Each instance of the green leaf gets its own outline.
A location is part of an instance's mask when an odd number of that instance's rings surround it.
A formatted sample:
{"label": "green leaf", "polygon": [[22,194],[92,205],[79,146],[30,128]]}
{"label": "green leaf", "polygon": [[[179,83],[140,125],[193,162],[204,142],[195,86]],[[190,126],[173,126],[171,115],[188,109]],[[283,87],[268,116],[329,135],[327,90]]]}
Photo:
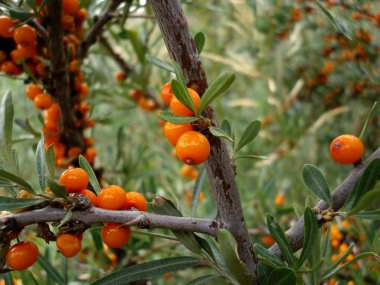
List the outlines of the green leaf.
{"label": "green leaf", "polygon": [[380,195],[380,188],[376,188],[374,189],[369,191],[362,196],[352,209],[348,212],[347,216],[353,215],[357,213],[366,208],[374,202],[375,202],[379,199]]}
{"label": "green leaf", "polygon": [[[342,255],[340,255],[338,259],[332,264],[327,268],[323,274],[323,276],[329,275],[334,269],[335,268],[343,261],[344,261],[346,257],[350,254],[354,246],[354,243],[352,243],[346,250]],[[323,279],[326,278],[325,276]]]}
{"label": "green leaf", "polygon": [[311,208],[307,207],[305,210],[304,217],[304,238],[302,250],[298,263],[298,267],[302,266],[302,265],[310,255],[314,247],[314,243],[318,242],[317,241],[316,238],[318,235],[318,226],[316,218],[314,213]]}
{"label": "green leaf", "polygon": [[198,199],[199,195],[200,194],[202,189],[202,185],[204,181],[205,175],[205,167],[203,166],[199,173],[199,174],[195,182],[194,188],[192,194],[192,199],[191,203],[192,215],[195,216],[196,211],[198,203]]}
{"label": "green leaf", "polygon": [[212,101],[213,101],[219,96],[223,93],[231,86],[235,79],[235,74],[231,73],[223,73],[214,80],[209,86],[203,95],[199,104],[198,113],[198,115],[202,114],[202,113]]}
{"label": "green leaf", "polygon": [[56,167],[55,169],[56,161],[54,147],[54,145],[51,145],[47,148],[45,156],[46,162],[46,163],[49,173],[51,177],[54,177],[55,175]]}
{"label": "green leaf", "polygon": [[361,132],[359,136],[359,139],[363,139],[362,138],[367,128],[369,121],[375,112],[377,107],[377,101],[375,101],[371,109],[368,114],[365,122]]}
{"label": "green leaf", "polygon": [[[227,267],[226,262],[222,253],[218,246],[216,244],[214,239],[209,236],[205,236],[203,240],[205,241],[203,242],[207,242],[208,246],[206,247],[202,245],[202,241],[201,244],[204,249],[207,248],[209,248],[211,252],[210,256],[218,267],[222,268],[224,272],[228,271]],[[206,250],[207,252],[209,251],[207,250]]]}
{"label": "green leaf", "polygon": [[186,81],[182,70],[178,63],[174,61],[171,61],[172,66],[177,80],[183,88],[187,87]]}
{"label": "green leaf", "polygon": [[[168,200],[160,196],[156,195],[153,199],[152,208],[151,206],[152,211],[158,214],[163,215],[175,216],[182,217],[181,213],[170,200]],[[172,231],[177,238],[186,248],[195,253],[199,254],[202,248],[196,238],[195,234],[191,232],[179,231]]]}
{"label": "green leaf", "polygon": [[265,264],[261,261],[259,261],[257,269],[257,276],[260,285],[274,285],[270,283],[269,282],[269,277],[270,275],[274,270],[275,269]]}
{"label": "green leaf", "polygon": [[159,117],[165,121],[170,122],[176,124],[180,124],[193,122],[198,120],[200,119],[196,117],[178,116],[176,115],[171,112],[167,111],[160,111],[159,113]]}
{"label": "green leaf", "polygon": [[307,164],[303,166],[302,175],[304,182],[310,191],[323,200],[330,206],[328,207],[332,207],[332,200],[329,187],[325,178],[319,168],[309,164]]}
{"label": "green leaf", "polygon": [[221,128],[224,132],[228,134],[229,137],[232,137],[232,129],[230,124],[228,120],[224,119],[221,123]]}
{"label": "green leaf", "polygon": [[47,275],[56,282],[63,285],[65,284],[63,278],[60,274],[53,266],[51,262],[45,257],[41,255],[40,254],[37,262],[41,267],[41,268],[46,271]]}
{"label": "green leaf", "polygon": [[6,8],[9,12],[9,14],[12,19],[16,19],[22,21],[20,22],[25,22],[33,19],[34,18],[34,14],[26,11],[26,10],[20,8],[7,6],[8,5],[2,4],[0,2],[0,7],[2,7]]}
{"label": "green leaf", "polygon": [[65,224],[71,221],[73,214],[70,209],[66,214],[65,216],[60,222],[56,228],[58,229],[62,227]]}
{"label": "green leaf", "polygon": [[275,269],[270,275],[269,278],[268,284],[285,285],[296,284],[297,282],[297,277],[294,270],[293,269],[284,267],[284,268]]}
{"label": "green leaf", "polygon": [[242,136],[235,149],[235,152],[239,151],[242,148],[253,140],[258,134],[261,128],[261,122],[257,120],[254,120],[248,125],[244,131]]}
{"label": "green leaf", "polygon": [[196,114],[196,111],[194,103],[186,87],[178,81],[174,79],[174,80],[171,81],[171,87],[173,91],[175,97],[184,105],[194,113],[192,114]]}
{"label": "green leaf", "polygon": [[324,240],[323,249],[322,257],[325,258],[329,255],[329,253],[331,250],[331,226],[329,223],[327,226],[327,232]]}
{"label": "green leaf", "polygon": [[174,69],[170,62],[164,61],[150,54],[147,54],[146,56],[146,60],[156,66],[162,69],[170,72],[174,72]]}
{"label": "green leaf", "polygon": [[372,211],[361,212],[361,213],[355,215],[355,217],[363,219],[378,220],[380,220],[380,210],[374,210]]}
{"label": "green leaf", "polygon": [[347,39],[352,40],[348,33],[346,28],[329,12],[319,0],[316,0],[316,2],[319,7],[331,21],[335,26],[337,30],[347,38]]}
{"label": "green leaf", "polygon": [[233,139],[225,132],[221,129],[211,126],[210,125],[209,129],[212,134],[217,137],[221,137],[226,139],[232,142],[233,142]]}
{"label": "green leaf", "polygon": [[13,278],[11,272],[8,272],[4,274],[4,277],[5,285],[14,285]]}
{"label": "green leaf", "polygon": [[90,285],[120,285],[127,284],[132,281],[143,280],[149,279],[156,276],[159,276],[167,272],[171,272],[185,269],[197,265],[201,261],[197,258],[188,256],[181,257],[173,257],[152,261],[147,262],[140,264],[131,266],[115,271],[109,275],[94,282]]}
{"label": "green leaf", "polygon": [[348,210],[352,209],[360,198],[367,192],[375,187],[378,178],[380,174],[380,159],[378,158],[371,161],[364,171],[360,178],[356,181],[349,194],[343,207],[343,209]]}
{"label": "green leaf", "polygon": [[26,181],[19,177],[5,170],[1,169],[0,170],[0,177],[10,181],[13,182],[18,185],[24,190],[32,194],[36,194],[36,193],[30,184],[29,185]]}
{"label": "green leaf", "polygon": [[98,195],[101,191],[101,188],[96,176],[94,172],[92,167],[82,155],[79,155],[79,164],[81,168],[85,170],[89,177],[90,184],[91,184],[94,189],[94,190]]}
{"label": "green leaf", "polygon": [[62,198],[67,199],[66,191],[66,187],[61,185],[56,182],[51,178],[50,177],[46,177],[47,183],[50,189],[57,197],[61,197]]}
{"label": "green leaf", "polygon": [[276,255],[272,253],[266,248],[260,244],[254,244],[254,248],[253,246],[254,251],[258,257],[260,259],[266,264],[272,266],[270,267],[279,268],[284,267],[285,265]]}
{"label": "green leaf", "polygon": [[129,39],[138,58],[140,63],[144,63],[145,59],[145,54],[146,50],[145,45],[144,45],[139,37],[138,32],[134,30],[127,30],[127,34]]}
{"label": "green leaf", "polygon": [[20,198],[6,197],[0,196],[0,211],[10,211],[20,209],[39,204],[48,200],[44,199]]}
{"label": "green leaf", "polygon": [[293,266],[295,263],[295,259],[292,253],[289,243],[287,239],[284,231],[273,216],[269,214],[267,214],[267,223],[268,229],[270,233],[277,243],[282,254],[289,266]]}
{"label": "green leaf", "polygon": [[205,42],[205,36],[202,32],[198,32],[194,37],[194,39],[195,45],[199,54],[202,52]]}
{"label": "green leaf", "polygon": [[218,241],[227,266],[230,271],[236,279],[241,285],[248,284],[253,284],[252,276],[245,273],[246,271],[244,264],[240,261],[235,251],[235,242],[230,233],[224,229],[220,229],[217,239]]}
{"label": "green leaf", "polygon": [[205,284],[209,281],[223,277],[219,275],[206,275],[197,278],[187,283],[187,285],[200,285]]}
{"label": "green leaf", "polygon": [[42,133],[41,138],[37,145],[36,152],[36,161],[38,173],[39,183],[42,191],[44,191],[45,187],[45,176],[46,172],[45,161],[45,156],[44,141],[44,137]]}

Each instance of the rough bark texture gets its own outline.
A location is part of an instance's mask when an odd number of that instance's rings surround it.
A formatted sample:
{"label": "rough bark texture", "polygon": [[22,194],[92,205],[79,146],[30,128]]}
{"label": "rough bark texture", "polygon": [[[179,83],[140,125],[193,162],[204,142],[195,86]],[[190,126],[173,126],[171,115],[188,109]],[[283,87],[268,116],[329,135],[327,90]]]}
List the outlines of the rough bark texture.
{"label": "rough bark texture", "polygon": [[[206,134],[210,140],[211,148],[211,152],[206,164],[206,168],[210,183],[211,183],[214,197],[216,200],[218,211],[218,215],[217,219],[221,226],[229,230],[234,237],[238,245],[238,253],[240,258],[246,266],[248,272],[254,275],[257,261],[253,251],[253,247],[249,237],[242,210],[239,191],[236,183],[234,170],[225,143],[222,139]],[[193,40],[189,30],[188,24],[178,0],[150,0],[149,2],[152,7],[163,36],[167,48],[171,58],[181,66],[188,86],[198,91],[199,94],[203,94],[207,87],[207,79]],[[204,115],[211,120],[217,125],[217,120],[214,112],[212,108],[208,108]]]}
{"label": "rough bark texture", "polygon": [[[371,161],[377,158],[380,158],[380,148],[378,148],[365,162],[355,167],[355,168],[347,178],[336,188],[332,194],[333,204],[333,210],[338,211],[344,204],[352,187],[357,180]],[[302,248],[304,236],[304,220],[302,216],[291,228],[287,230],[286,234],[288,238],[290,246],[294,252]],[[314,208],[315,209],[324,210],[328,209],[328,204],[321,200]],[[270,251],[278,256],[282,256],[277,243],[270,248]]]}

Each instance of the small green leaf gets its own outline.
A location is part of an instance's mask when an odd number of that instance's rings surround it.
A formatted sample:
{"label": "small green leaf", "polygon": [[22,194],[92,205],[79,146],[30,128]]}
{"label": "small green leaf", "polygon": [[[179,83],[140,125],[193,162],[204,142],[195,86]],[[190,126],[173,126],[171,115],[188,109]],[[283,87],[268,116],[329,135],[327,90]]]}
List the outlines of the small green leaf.
{"label": "small green leaf", "polygon": [[209,281],[223,277],[219,275],[206,275],[197,278],[187,283],[187,285],[200,285],[205,284]]}
{"label": "small green leaf", "polygon": [[374,189],[369,191],[362,196],[352,209],[348,212],[347,216],[353,215],[357,213],[366,208],[374,202],[375,202],[379,199],[380,195],[380,188],[376,188]]}
{"label": "small green leaf", "polygon": [[34,14],[26,11],[26,10],[20,8],[7,6],[8,5],[2,4],[0,2],[0,7],[3,7],[9,11],[9,14],[12,19],[16,19],[22,21],[20,22],[25,22],[33,19],[34,18]]}
{"label": "small green leaf", "polygon": [[311,208],[307,207],[305,210],[304,217],[304,238],[302,250],[298,263],[298,267],[302,266],[303,263],[307,260],[311,253],[314,247],[314,243],[317,242],[316,238],[318,235],[318,226],[316,218],[314,213]]}
{"label": "small green leaf", "polygon": [[60,222],[57,227],[57,229],[61,228],[63,225],[71,221],[73,215],[71,211],[68,211],[65,216]]}
{"label": "small green leaf", "polygon": [[220,229],[217,239],[220,245],[221,251],[224,257],[227,266],[230,271],[236,279],[241,285],[248,284],[253,284],[252,276],[245,273],[246,271],[244,264],[240,261],[234,249],[236,244],[230,233],[224,229]]}
{"label": "small green leaf", "polygon": [[127,30],[127,34],[129,39],[136,54],[138,58],[140,63],[144,63],[145,59],[145,55],[146,51],[145,45],[144,45],[139,37],[138,32],[134,30]]}
{"label": "small green leaf", "polygon": [[51,145],[47,148],[45,156],[46,162],[46,163],[49,173],[51,177],[54,177],[55,175],[56,167],[55,169],[56,161],[54,147],[54,145]]}
{"label": "small green leaf", "polygon": [[277,243],[282,254],[289,266],[293,266],[295,263],[295,259],[292,253],[289,243],[287,239],[284,231],[273,216],[269,214],[267,214],[267,223],[268,229],[270,233]]}
{"label": "small green leaf", "polygon": [[284,267],[285,265],[276,255],[272,253],[266,248],[260,244],[254,244],[254,251],[258,257],[260,259],[266,264],[272,266],[270,267],[279,268]]}
{"label": "small green leaf", "polygon": [[360,198],[367,192],[375,187],[378,178],[380,174],[380,159],[378,158],[371,161],[364,171],[360,178],[356,181],[349,194],[343,207],[343,209],[348,210],[352,209]]}
{"label": "small green leaf", "polygon": [[174,72],[174,69],[170,62],[164,61],[150,54],[147,54],[146,56],[146,60],[156,66],[162,69],[170,72]]}
{"label": "small green leaf", "polygon": [[166,111],[162,111],[160,112],[159,113],[159,117],[165,121],[170,122],[176,124],[180,124],[193,122],[199,120],[199,118],[197,117],[178,116],[170,112]]}
{"label": "small green leaf", "polygon": [[96,176],[94,172],[92,167],[82,155],[79,155],[79,164],[81,168],[85,170],[89,177],[90,184],[91,184],[94,189],[94,190],[98,195],[101,191],[101,188]]}
{"label": "small green leaf", "polygon": [[46,172],[45,161],[45,156],[44,141],[44,137],[42,133],[41,138],[37,145],[36,152],[36,161],[38,173],[39,183],[42,191],[44,191],[45,187],[45,176]]}
{"label": "small green leaf", "polygon": [[331,250],[331,241],[330,243],[331,237],[331,226],[329,223],[327,226],[327,232],[324,240],[322,256],[323,258],[327,258]]}
{"label": "small green leaf", "polygon": [[228,134],[228,136],[232,137],[232,129],[230,124],[228,120],[224,119],[221,123],[221,128],[224,132]]}
{"label": "small green leaf", "polygon": [[222,253],[220,249],[216,244],[214,239],[209,236],[204,236],[204,242],[206,242],[208,246],[204,247],[201,241],[201,244],[204,249],[207,248],[209,248],[211,252],[210,256],[218,267],[222,268],[224,272],[228,271],[227,267],[226,262]]}
{"label": "small green leaf", "polygon": [[363,136],[367,128],[369,122],[371,118],[375,112],[377,107],[377,101],[375,101],[371,109],[368,114],[365,122],[361,132],[359,136],[359,138],[360,140]]}
{"label": "small green leaf", "polygon": [[346,250],[343,254],[339,256],[339,258],[332,264],[327,268],[323,274],[323,276],[328,275],[329,275],[331,271],[332,271],[350,254],[354,246],[353,242]]}
{"label": "small green leaf", "polygon": [[[151,206],[152,211],[158,214],[162,215],[177,216],[181,217],[182,215],[181,213],[170,200],[168,200],[160,196],[156,195],[153,199],[152,208]],[[191,232],[179,231],[172,231],[177,238],[186,248],[195,253],[199,254],[202,248],[197,239],[195,234]]]}
{"label": "small green leaf", "polygon": [[171,61],[172,66],[177,80],[183,88],[187,87],[186,81],[182,70],[178,63],[174,61]]}
{"label": "small green leaf", "polygon": [[268,284],[285,285],[296,284],[297,282],[297,277],[294,270],[293,269],[284,267],[284,268],[275,269],[270,275],[269,278]]}
{"label": "small green leaf", "polygon": [[0,211],[10,211],[24,208],[42,203],[48,200],[45,199],[19,198],[6,197],[0,196]]}
{"label": "small green leaf", "polygon": [[203,95],[199,104],[198,113],[198,115],[202,114],[202,113],[210,103],[223,93],[231,86],[235,79],[235,74],[231,73],[223,73],[214,80],[209,86]]}
{"label": "small green leaf", "polygon": [[269,282],[269,277],[270,275],[274,270],[275,269],[265,264],[261,261],[259,261],[257,269],[257,276],[260,285],[274,285],[270,283]]}
{"label": "small green leaf", "polygon": [[198,203],[198,198],[202,190],[202,184],[203,184],[206,172],[205,171],[205,167],[203,166],[199,173],[195,182],[194,188],[192,194],[192,199],[191,203],[192,215],[195,216],[196,211]]}
{"label": "small green leaf", "polygon": [[328,207],[332,207],[332,200],[329,187],[325,178],[319,168],[309,164],[307,164],[303,166],[302,174],[304,182],[310,191],[323,200],[330,206]]}
{"label": "small green leaf", "polygon": [[261,128],[261,122],[257,120],[254,120],[248,125],[244,131],[242,136],[235,149],[235,152],[239,151],[242,148],[253,140],[258,134]]}
{"label": "small green leaf", "polygon": [[194,103],[186,87],[178,81],[174,79],[174,80],[171,81],[171,87],[173,91],[175,97],[184,105],[195,114],[196,114],[196,111]]}
{"label": "small green leaf", "polygon": [[41,268],[46,271],[47,275],[49,276],[55,281],[59,284],[65,285],[64,280],[62,276],[60,274],[53,266],[51,262],[45,257],[41,255],[40,254],[37,262],[41,267]]}
{"label": "small green leaf", "polygon": [[212,134],[217,137],[221,137],[226,139],[232,142],[233,142],[233,139],[225,132],[221,129],[211,126],[210,125],[209,129]]}
{"label": "small green leaf", "polygon": [[66,191],[66,187],[61,185],[56,182],[51,178],[50,177],[46,177],[47,183],[50,189],[57,197],[61,197],[62,198],[67,199]]}
{"label": "small green leaf", "polygon": [[205,42],[205,36],[202,32],[198,32],[194,37],[194,39],[195,45],[199,54],[202,52]]}
{"label": "small green leaf", "polygon": [[11,272],[8,272],[4,274],[4,277],[5,285],[14,285],[12,274]]}
{"label": "small green leaf", "polygon": [[147,262],[140,264],[131,266],[115,271],[109,275],[94,282],[90,285],[118,285],[127,284],[132,281],[143,280],[149,279],[156,276],[159,276],[167,272],[171,272],[185,269],[197,265],[201,261],[197,258],[188,256],[181,257],[173,257],[152,261]]}
{"label": "small green leaf", "polygon": [[374,210],[372,211],[361,212],[361,213],[355,215],[355,217],[363,219],[378,220],[380,220],[380,210]]}
{"label": "small green leaf", "polygon": [[18,185],[24,190],[32,194],[36,194],[36,193],[30,184],[29,185],[26,181],[19,177],[5,170],[1,169],[0,170],[0,177],[10,181],[13,182]]}

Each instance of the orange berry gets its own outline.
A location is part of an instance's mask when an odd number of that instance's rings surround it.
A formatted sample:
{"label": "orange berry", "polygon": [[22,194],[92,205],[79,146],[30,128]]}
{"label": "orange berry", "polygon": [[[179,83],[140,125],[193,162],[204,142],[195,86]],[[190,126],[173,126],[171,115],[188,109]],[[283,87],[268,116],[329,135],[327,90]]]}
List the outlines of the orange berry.
{"label": "orange berry", "polygon": [[12,29],[13,29],[15,25],[13,21],[10,17],[2,15],[1,17],[0,15],[0,36],[6,38],[11,38],[12,36]]}
{"label": "orange berry", "polygon": [[190,131],[183,134],[178,140],[176,146],[176,152],[179,159],[183,162],[189,165],[197,165],[203,163],[208,157],[210,153],[210,145],[208,140],[203,134],[194,131]]}
{"label": "orange berry", "polygon": [[39,93],[34,99],[34,103],[36,108],[43,110],[45,110],[51,107],[53,103],[52,97],[45,93]]}
{"label": "orange berry", "polygon": [[86,148],[86,149],[83,155],[90,164],[93,164],[95,160],[97,153],[97,151],[93,148],[89,147],[91,148]]}
{"label": "orange berry", "polygon": [[25,46],[19,45],[18,44],[17,49],[18,51],[21,56],[26,59],[31,58],[33,58],[36,54],[36,46],[32,45]]}
{"label": "orange berry", "polygon": [[194,172],[194,167],[192,166],[187,165],[183,165],[181,168],[181,174],[182,176],[191,178],[192,176],[193,170]]}
{"label": "orange berry", "polygon": [[124,208],[127,210],[131,209],[132,207],[137,209],[140,211],[146,211],[148,206],[147,202],[144,196],[141,194],[137,192],[127,192],[125,196],[126,196]]}
{"label": "orange berry", "polygon": [[134,100],[137,101],[141,98],[142,94],[141,91],[137,90],[134,90],[134,91],[130,93],[130,97]]}
{"label": "orange berry", "polygon": [[37,36],[36,32],[34,28],[28,25],[22,25],[14,30],[13,34],[13,38],[17,44],[19,44],[23,46],[30,45],[35,45],[37,37]]}
{"label": "orange berry", "polygon": [[81,153],[82,149],[79,147],[71,147],[68,151],[68,157],[76,157]]}
{"label": "orange berry", "polygon": [[164,104],[170,105],[171,99],[172,99],[174,94],[173,93],[171,86],[171,82],[166,82],[168,83],[165,83],[160,92],[162,100],[166,103]]}
{"label": "orange berry", "polygon": [[23,270],[31,266],[35,263],[38,258],[39,252],[38,248],[33,242],[27,241],[23,241],[12,246],[9,250],[6,255],[6,259],[9,266],[10,267],[15,270]]}
{"label": "orange berry", "polygon": [[98,205],[98,198],[95,193],[90,190],[86,189],[80,191],[77,193],[86,197],[90,200],[94,207],[97,207]]}
{"label": "orange berry", "polygon": [[11,58],[13,63],[17,64],[21,64],[24,59],[25,61],[25,59],[24,55],[18,50],[17,49],[13,50],[10,54]]}
{"label": "orange berry", "polygon": [[84,140],[85,145],[88,146],[92,146],[94,145],[94,141],[93,138],[89,137],[85,137]]}
{"label": "orange berry", "polygon": [[80,86],[79,90],[81,99],[82,100],[88,97],[89,92],[89,88],[87,84],[85,83],[81,83]]}
{"label": "orange berry", "polygon": [[82,243],[80,237],[70,234],[63,234],[59,236],[58,236],[56,240],[56,245],[59,250],[62,254],[64,256],[68,258],[74,257],[76,255],[80,252],[82,247]]}
{"label": "orange berry", "polygon": [[48,119],[56,122],[59,121],[61,116],[60,109],[59,105],[57,103],[53,103],[50,108],[48,108],[45,112],[45,119]]}
{"label": "orange berry", "polygon": [[81,8],[81,10],[80,8],[76,15],[76,19],[80,22],[82,22],[86,19],[88,14],[86,9],[85,8]]}
{"label": "orange berry", "polygon": [[262,240],[264,245],[267,246],[272,246],[270,245],[274,244],[275,241],[272,236],[268,235],[264,235],[266,236],[263,236]]}
{"label": "orange berry", "polygon": [[77,60],[72,60],[69,65],[69,69],[72,73],[76,73],[80,71],[80,62]]}
{"label": "orange berry", "polygon": [[164,132],[167,138],[172,145],[175,146],[180,136],[189,131],[193,131],[193,126],[189,123],[179,124],[175,124],[170,122],[166,122],[164,126]]}
{"label": "orange berry", "polygon": [[57,132],[59,131],[59,127],[56,121],[54,121],[50,119],[45,119],[44,121],[44,125],[46,129],[52,132]]}
{"label": "orange berry", "polygon": [[77,0],[62,0],[62,6],[64,14],[73,14],[77,12],[79,8],[79,1]]}
{"label": "orange berry", "polygon": [[120,225],[122,224],[112,223],[107,223],[103,228],[101,232],[102,239],[104,243],[108,246],[112,248],[121,248],[127,244],[129,240],[131,232],[129,227],[124,227]]}
{"label": "orange berry", "polygon": [[333,159],[339,163],[344,164],[348,164],[357,162],[362,156],[364,152],[364,148],[363,144],[360,139],[355,136],[346,134],[336,137],[332,142],[330,146],[330,154]]}
{"label": "orange berry", "polygon": [[99,194],[98,197],[98,205],[100,208],[112,210],[118,210],[122,209],[125,203],[125,190],[119,186],[115,185],[110,185],[102,190]]}
{"label": "orange berry", "polygon": [[[175,115],[184,116],[192,116],[194,115],[193,112],[184,105],[174,96],[173,96],[170,102],[170,107],[172,111]],[[192,100],[194,103],[196,110],[198,109],[200,98],[199,94],[194,90],[190,88],[188,88],[188,91]]]}
{"label": "orange berry", "polygon": [[89,179],[87,173],[83,169],[79,168],[72,168],[65,171],[61,174],[59,178],[59,182],[60,184],[65,186],[66,188],[66,192],[69,193],[78,192],[86,188],[89,182]]}
{"label": "orange berry", "polygon": [[2,63],[1,68],[1,69],[5,74],[10,75],[18,75],[22,74],[23,70],[17,65],[11,61],[6,61]]}
{"label": "orange berry", "polygon": [[115,79],[118,81],[122,81],[126,79],[126,75],[125,72],[121,71],[118,71],[115,75]]}
{"label": "orange berry", "polygon": [[35,84],[31,84],[26,87],[26,95],[29,99],[33,101],[37,95],[42,93],[43,91],[41,87],[39,85]]}
{"label": "orange berry", "polygon": [[74,18],[75,17],[71,15],[63,14],[61,20],[61,24],[64,29],[70,29],[75,27]]}
{"label": "orange berry", "polygon": [[334,248],[338,248],[340,244],[340,240],[336,239],[333,239],[331,242],[331,246]]}
{"label": "orange berry", "polygon": [[138,103],[139,107],[140,107],[144,110],[148,112],[149,112],[153,111],[156,107],[156,106],[155,102],[151,99],[147,99],[143,97],[141,97],[140,99],[139,97]]}
{"label": "orange berry", "polygon": [[284,193],[281,193],[277,194],[275,198],[274,203],[276,206],[280,206],[284,203],[285,199],[285,195]]}

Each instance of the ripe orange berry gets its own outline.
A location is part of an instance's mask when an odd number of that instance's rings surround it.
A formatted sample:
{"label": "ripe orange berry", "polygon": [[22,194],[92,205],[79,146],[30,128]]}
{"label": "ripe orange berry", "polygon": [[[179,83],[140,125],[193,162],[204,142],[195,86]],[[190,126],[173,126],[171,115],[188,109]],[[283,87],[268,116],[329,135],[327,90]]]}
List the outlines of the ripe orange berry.
{"label": "ripe orange berry", "polygon": [[53,103],[52,97],[45,93],[39,93],[34,99],[34,103],[36,108],[43,110],[45,110],[51,107]]}
{"label": "ripe orange berry", "polygon": [[82,22],[86,19],[88,14],[86,9],[85,8],[81,8],[81,10],[80,8],[76,15],[76,19],[80,22]]}
{"label": "ripe orange berry", "polygon": [[149,112],[153,111],[156,107],[156,106],[155,102],[151,99],[147,99],[143,97],[141,97],[140,99],[139,97],[138,103],[139,107],[140,107],[144,110],[148,112]]}
{"label": "ripe orange berry", "polygon": [[80,62],[77,60],[72,60],[69,65],[69,69],[72,73],[76,73],[80,71]]}
{"label": "ripe orange berry", "polygon": [[27,241],[23,241],[12,246],[9,250],[6,256],[6,259],[9,266],[10,267],[15,270],[23,270],[31,266],[35,263],[38,258],[39,252],[38,248],[33,242]]}
{"label": "ripe orange berry", "polygon": [[131,232],[129,227],[124,227],[119,224],[115,223],[107,223],[103,228],[101,234],[103,242],[108,246],[112,248],[121,248],[127,244],[129,240]]}
{"label": "ripe orange berry", "polygon": [[363,144],[360,139],[353,135],[344,134],[334,139],[330,145],[330,154],[333,159],[339,163],[344,164],[348,164],[357,162],[362,156],[364,152],[364,148]]}
{"label": "ripe orange berry", "polygon": [[102,190],[99,194],[98,197],[98,205],[100,208],[112,210],[118,210],[122,209],[125,203],[125,190],[119,186],[115,185],[110,185]]}
{"label": "ripe orange berry", "polygon": [[2,15],[1,17],[0,15],[0,36],[6,38],[11,38],[12,36],[12,30],[10,29],[13,29],[15,25],[13,21],[10,17]]}
{"label": "ripe orange berry", "polygon": [[48,108],[45,112],[45,119],[47,119],[51,120],[55,122],[59,121],[61,116],[60,112],[60,108],[58,104],[57,103],[53,103],[50,108]]}
{"label": "ripe orange berry", "polygon": [[19,44],[23,46],[31,45],[35,45],[37,37],[37,36],[36,32],[34,28],[28,25],[22,25],[14,30],[13,34],[13,38],[17,44]]}
{"label": "ripe orange berry", "polygon": [[142,92],[138,90],[135,90],[129,94],[132,99],[136,101],[137,101],[141,98],[142,94]]}
{"label": "ripe orange berry", "polygon": [[173,93],[171,86],[171,82],[166,82],[168,83],[165,83],[160,92],[162,100],[168,105],[170,105],[171,99],[172,99],[174,94]]}
{"label": "ripe orange berry", "polygon": [[166,122],[164,126],[164,132],[167,138],[172,145],[175,146],[180,136],[189,131],[193,131],[193,126],[189,123],[179,124],[175,124],[170,122]]}
{"label": "ripe orange berry", "polygon": [[1,69],[5,74],[10,75],[19,75],[23,73],[23,70],[17,65],[11,61],[6,61],[2,63],[1,68]]}
{"label": "ripe orange berry", "polygon": [[98,198],[95,193],[90,190],[86,189],[80,191],[77,193],[86,197],[90,200],[94,207],[97,207],[98,205]]}
{"label": "ripe orange berry", "polygon": [[264,235],[266,236],[263,236],[262,240],[264,245],[268,247],[272,245],[275,241],[272,236],[268,235]]}
{"label": "ripe orange berry", "polygon": [[56,245],[59,250],[62,254],[64,256],[68,258],[74,257],[76,255],[80,252],[82,247],[82,243],[80,237],[70,234],[63,234],[59,236],[58,236],[56,240]]}
{"label": "ripe orange berry", "polygon": [[[172,111],[175,115],[184,116],[192,116],[194,115],[193,112],[184,105],[174,96],[173,96],[170,102],[170,107]],[[196,110],[198,109],[200,98],[199,94],[194,90],[190,88],[188,88],[188,91],[195,106]]]}
{"label": "ripe orange berry", "polygon": [[197,165],[203,163],[208,157],[210,153],[210,145],[208,139],[202,134],[198,132],[194,131],[189,131],[182,135],[178,140],[176,146],[176,152],[179,159],[183,162],[189,165]]}
{"label": "ripe orange berry", "polygon": [[23,59],[24,61],[26,58],[24,56],[19,50],[16,49],[14,50],[10,53],[11,58],[13,63],[17,64],[21,64]]}
{"label": "ripe orange berry", "polygon": [[274,203],[277,206],[279,206],[283,205],[283,204],[285,200],[285,198],[286,198],[284,193],[278,193],[275,198]]}
{"label": "ripe orange berry", "polygon": [[90,147],[88,149],[87,147],[83,155],[90,164],[93,164],[95,161],[95,157],[96,159],[97,152],[94,148]]}
{"label": "ripe orange berry", "polygon": [[77,0],[62,0],[62,6],[64,14],[73,14],[77,12],[79,8],[79,1]]}
{"label": "ripe orange berry", "polygon": [[72,168],[65,171],[61,174],[59,178],[59,182],[60,184],[65,186],[66,188],[66,192],[69,193],[78,192],[86,188],[89,182],[89,179],[87,173],[83,169],[79,168]]}
{"label": "ripe orange berry", "polygon": [[141,194],[137,192],[127,192],[126,195],[125,204],[124,208],[127,210],[131,209],[132,207],[137,209],[140,211],[146,211],[148,206],[147,202],[144,196]]}
{"label": "ripe orange berry", "polygon": [[35,84],[31,84],[26,87],[26,95],[29,99],[33,101],[37,95],[42,93],[43,91],[41,87],[39,85]]}
{"label": "ripe orange berry", "polygon": [[194,167],[192,166],[187,165],[183,165],[181,168],[181,174],[182,176],[191,178],[192,176],[193,170],[194,172]]}
{"label": "ripe orange berry", "polygon": [[118,81],[122,81],[126,79],[126,75],[125,72],[121,71],[118,71],[115,75],[115,79]]}

